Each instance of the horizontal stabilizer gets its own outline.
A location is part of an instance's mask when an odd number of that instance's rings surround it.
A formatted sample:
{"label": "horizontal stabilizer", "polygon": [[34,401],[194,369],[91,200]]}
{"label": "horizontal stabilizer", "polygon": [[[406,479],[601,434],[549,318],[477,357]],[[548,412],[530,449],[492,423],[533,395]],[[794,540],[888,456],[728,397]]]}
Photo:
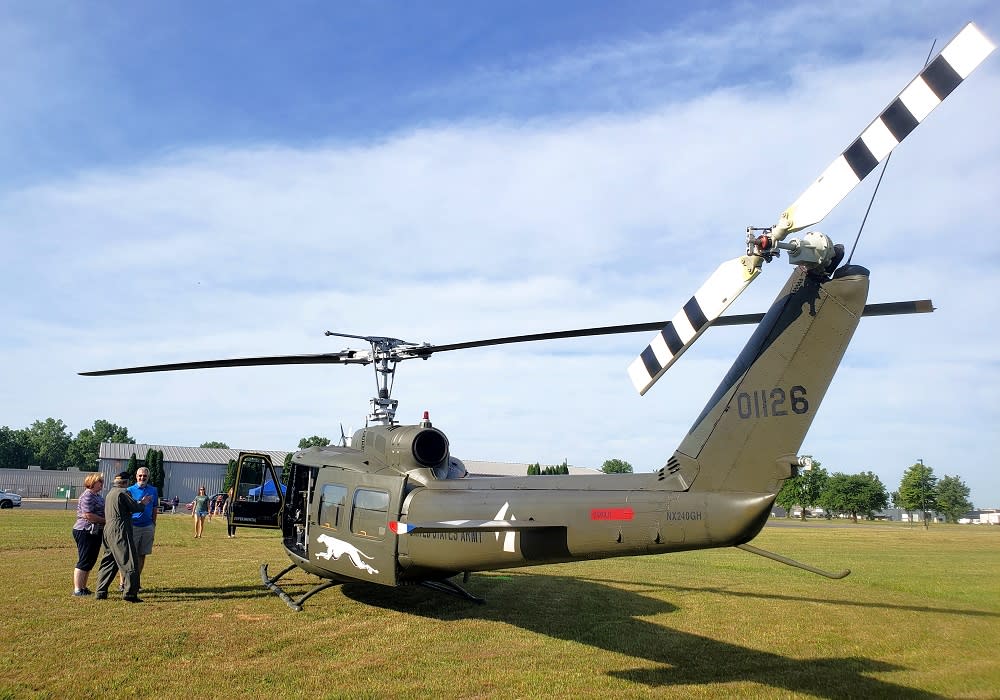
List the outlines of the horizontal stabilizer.
{"label": "horizontal stabilizer", "polygon": [[468,532],[474,531],[487,532],[507,532],[522,531],[534,529],[548,529],[559,526],[543,524],[536,521],[499,520],[451,520],[420,523],[406,523],[398,521],[389,521],[389,529],[398,535],[417,533]]}
{"label": "horizontal stabilizer", "polygon": [[723,263],[670,321],[661,330],[627,370],[633,384],[640,395],[644,394],[685,350],[718,318],[760,273],[760,268],[746,265],[743,258],[735,258]]}
{"label": "horizontal stabilizer", "polygon": [[787,221],[789,233],[801,230],[822,220],[907,136],[996,48],[973,23],[969,23],[923,70],[860,135],[784,213],[782,218]]}

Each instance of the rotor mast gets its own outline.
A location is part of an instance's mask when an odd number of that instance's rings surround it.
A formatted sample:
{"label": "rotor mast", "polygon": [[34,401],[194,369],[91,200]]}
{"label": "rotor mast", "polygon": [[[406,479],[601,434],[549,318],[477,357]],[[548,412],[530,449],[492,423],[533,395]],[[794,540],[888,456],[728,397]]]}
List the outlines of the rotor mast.
{"label": "rotor mast", "polygon": [[363,340],[371,344],[371,351],[360,355],[354,362],[361,364],[373,364],[376,381],[376,395],[369,400],[370,412],[366,417],[366,422],[390,426],[395,424],[395,414],[399,401],[391,398],[396,366],[400,360],[415,358],[414,350],[420,346],[414,343],[395,338],[378,336],[363,336],[338,332],[326,331],[325,335]]}

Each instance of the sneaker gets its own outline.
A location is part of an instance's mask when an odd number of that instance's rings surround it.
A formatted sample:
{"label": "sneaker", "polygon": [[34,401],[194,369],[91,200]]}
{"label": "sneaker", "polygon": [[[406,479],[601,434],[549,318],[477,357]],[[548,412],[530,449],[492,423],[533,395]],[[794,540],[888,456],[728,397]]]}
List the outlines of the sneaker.
{"label": "sneaker", "polygon": [[136,596],[123,596],[123,600],[130,603],[141,603],[144,601]]}
{"label": "sneaker", "polygon": [[82,591],[84,595],[91,595],[94,593],[89,588],[85,587],[82,590]]}
{"label": "sneaker", "polygon": [[77,597],[89,595],[91,593],[84,589],[74,589],[72,595]]}
{"label": "sneaker", "polygon": [[108,594],[105,592],[95,592],[94,594],[94,598],[98,600],[104,600],[108,598]]}

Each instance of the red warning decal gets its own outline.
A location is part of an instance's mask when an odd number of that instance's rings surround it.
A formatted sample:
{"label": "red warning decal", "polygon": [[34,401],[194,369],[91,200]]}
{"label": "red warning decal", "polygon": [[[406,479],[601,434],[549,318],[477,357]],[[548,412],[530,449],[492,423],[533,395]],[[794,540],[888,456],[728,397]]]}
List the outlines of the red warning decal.
{"label": "red warning decal", "polygon": [[634,517],[634,511],[630,506],[625,508],[591,509],[591,520],[616,521],[631,521]]}

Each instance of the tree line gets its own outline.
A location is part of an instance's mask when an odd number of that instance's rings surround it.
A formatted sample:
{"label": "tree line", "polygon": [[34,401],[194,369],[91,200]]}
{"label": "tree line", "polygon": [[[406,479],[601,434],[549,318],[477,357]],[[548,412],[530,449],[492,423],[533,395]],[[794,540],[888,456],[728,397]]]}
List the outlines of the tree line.
{"label": "tree line", "polygon": [[898,489],[890,494],[877,475],[870,471],[851,474],[837,472],[830,474],[815,461],[812,470],[803,470],[785,482],[775,501],[790,514],[793,507],[798,506],[802,509],[801,518],[805,519],[807,509],[821,507],[829,515],[849,515],[855,522],[860,517],[870,519],[890,505],[910,513],[922,513],[925,524],[932,512],[945,516],[947,522],[955,522],[974,506],[969,500],[970,490],[959,476],[945,476],[938,480],[931,468],[919,461],[904,472]]}
{"label": "tree line", "polygon": [[[795,506],[801,507],[804,515],[806,510],[819,506],[829,513],[850,515],[855,521],[860,517],[871,518],[890,504],[910,513],[921,512],[925,523],[931,513],[941,514],[950,522],[954,522],[973,507],[969,500],[970,490],[960,477],[946,475],[939,479],[930,467],[919,460],[903,474],[898,490],[889,493],[877,475],[868,470],[857,474],[829,473],[815,460],[812,470],[804,470],[786,481],[776,499],[776,504],[790,511]],[[61,419],[47,418],[22,429],[0,426],[0,468],[25,468],[30,465],[39,465],[42,469],[59,470],[75,467],[83,471],[97,471],[100,445],[104,442],[135,444],[136,440],[129,434],[128,428],[103,419],[95,420],[92,427],[82,429],[75,437]],[[162,454],[147,460],[152,482],[162,489],[163,479]],[[632,473],[632,465],[620,459],[609,459],[600,467],[604,473]],[[562,464],[543,468],[537,463],[528,466],[528,474],[568,474],[568,466],[565,460]],[[315,435],[299,440],[299,450],[314,446],[329,446],[330,438]],[[227,470],[225,490],[232,485],[235,462],[231,461]],[[229,449],[224,442],[211,441],[203,443],[199,447]],[[281,479],[285,480],[292,455],[291,451],[286,457]],[[128,468],[133,474],[136,467],[132,458]]]}
{"label": "tree line", "polygon": [[65,470],[71,467],[78,468],[82,471],[97,471],[100,445],[104,442],[135,444],[136,440],[129,435],[127,428],[105,420],[96,420],[91,428],[84,428],[74,437],[62,420],[49,418],[35,421],[23,430],[0,425],[0,468],[25,468],[30,465],[37,465],[46,470]]}

